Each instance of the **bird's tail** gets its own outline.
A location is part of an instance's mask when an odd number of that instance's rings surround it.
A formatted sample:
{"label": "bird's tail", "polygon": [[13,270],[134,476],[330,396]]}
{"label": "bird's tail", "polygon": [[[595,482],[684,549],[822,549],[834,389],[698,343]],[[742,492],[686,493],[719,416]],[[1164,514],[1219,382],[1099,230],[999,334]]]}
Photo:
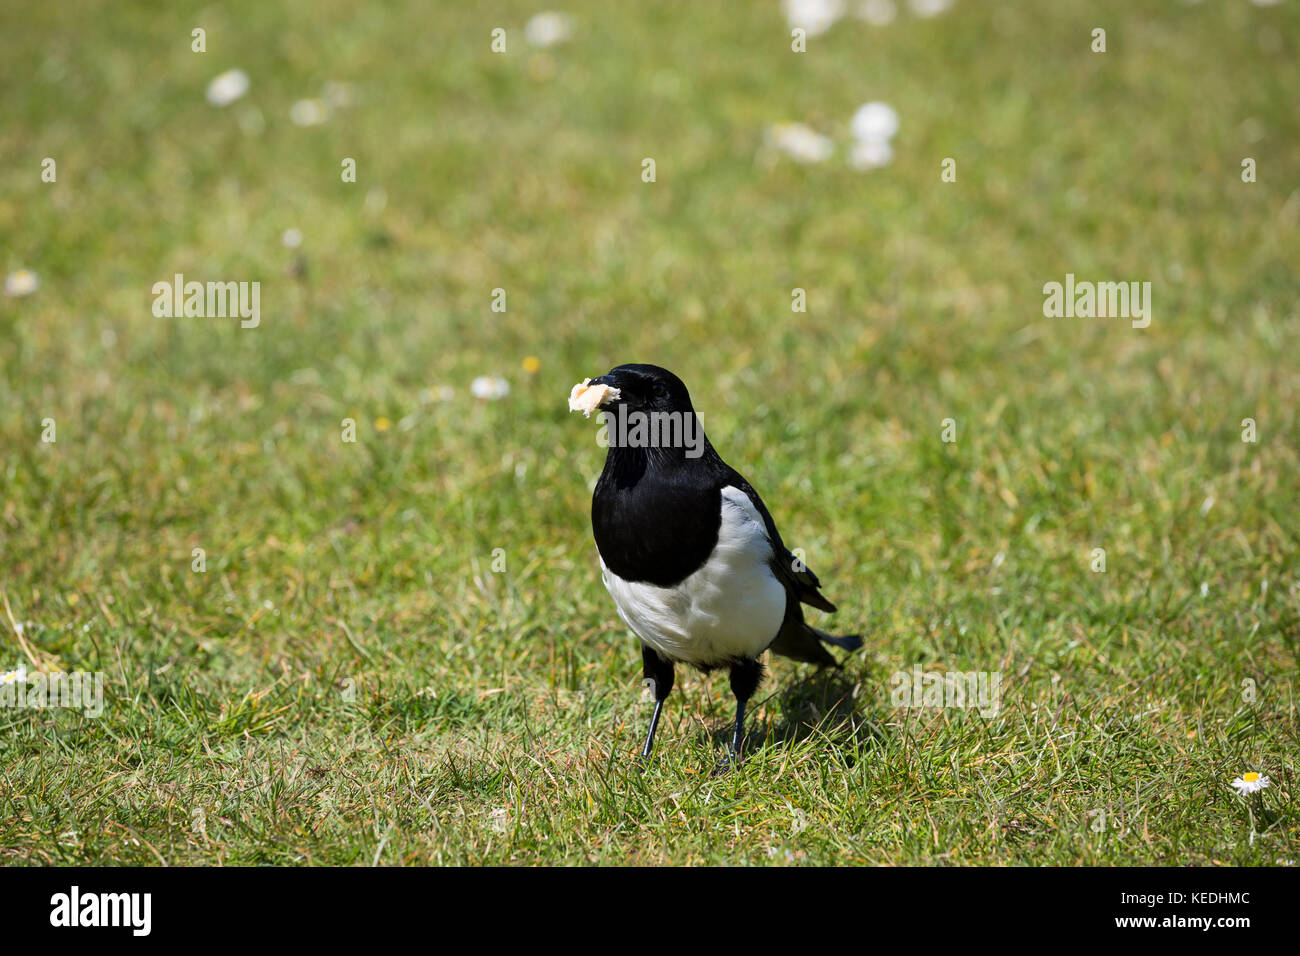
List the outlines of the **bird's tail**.
{"label": "bird's tail", "polygon": [[813,627],[796,617],[788,617],[771,648],[774,652],[798,661],[826,666],[839,667],[839,662],[824,648],[823,643],[832,645],[848,651],[856,650],[863,644],[859,635],[839,636],[832,635]]}
{"label": "bird's tail", "polygon": [[809,626],[809,630],[813,632],[820,641],[833,645],[849,652],[855,651],[863,646],[861,635],[833,635]]}

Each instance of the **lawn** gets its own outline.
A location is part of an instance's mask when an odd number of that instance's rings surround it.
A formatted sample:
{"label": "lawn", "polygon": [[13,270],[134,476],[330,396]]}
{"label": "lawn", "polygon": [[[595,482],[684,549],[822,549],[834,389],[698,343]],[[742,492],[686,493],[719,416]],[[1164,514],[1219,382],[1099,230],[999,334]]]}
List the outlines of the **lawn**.
{"label": "lawn", "polygon": [[[1300,111],[1300,3],[1261,7],[1244,0],[998,3],[963,0],[934,18],[901,8],[884,26],[847,16],[796,54],[781,4],[565,2],[573,33],[549,48],[524,39],[535,5],[313,2],[180,4],[71,2],[0,8],[0,271],[20,294],[0,296],[0,672],[102,674],[103,715],[67,708],[0,707],[0,862],[24,864],[1294,864],[1300,857],[1296,664],[1300,648]],[[757,487],[840,611],[813,624],[866,639],[835,673],[777,660],[755,699],[745,763],[714,777],[733,711],[726,678],[680,671],[648,770],[634,760],[650,713],[637,647],[602,586],[589,524],[590,493],[603,461],[596,423],[565,411],[569,386],[626,361],[664,364],[687,382],[715,447]],[[1044,316],[1045,283],[1149,281],[1150,320]],[[155,315],[155,282],[260,282],[260,319]],[[998,707],[898,706],[893,676],[995,674]],[[888,102],[900,120],[886,166],[854,169],[849,120],[866,101]],[[772,128],[799,122],[832,140],[831,158],[802,164],[772,147]],[[204,97],[214,76],[234,68],[250,78],[246,94],[222,107]],[[1248,800],[1229,785],[1250,770],[1272,785]],[[509,394],[483,399],[470,386],[480,375],[505,379]]]}

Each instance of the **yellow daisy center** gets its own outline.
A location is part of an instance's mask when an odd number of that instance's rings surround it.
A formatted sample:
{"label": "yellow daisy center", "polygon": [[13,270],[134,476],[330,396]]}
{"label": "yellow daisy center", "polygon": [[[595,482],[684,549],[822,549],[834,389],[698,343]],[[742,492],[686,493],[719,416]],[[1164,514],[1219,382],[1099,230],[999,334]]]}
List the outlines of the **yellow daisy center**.
{"label": "yellow daisy center", "polygon": [[1250,783],[1257,782],[1260,778],[1260,774],[1256,772],[1249,772],[1243,775],[1243,781]]}

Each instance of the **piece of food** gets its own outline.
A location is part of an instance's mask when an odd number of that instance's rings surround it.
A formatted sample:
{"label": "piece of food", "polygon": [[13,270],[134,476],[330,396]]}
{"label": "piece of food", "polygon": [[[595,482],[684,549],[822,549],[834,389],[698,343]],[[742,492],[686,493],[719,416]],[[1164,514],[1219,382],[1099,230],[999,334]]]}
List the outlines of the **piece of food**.
{"label": "piece of food", "polygon": [[573,386],[569,397],[568,404],[570,411],[582,411],[588,419],[592,412],[596,410],[607,401],[619,398],[621,393],[619,389],[603,384],[591,385],[589,378]]}

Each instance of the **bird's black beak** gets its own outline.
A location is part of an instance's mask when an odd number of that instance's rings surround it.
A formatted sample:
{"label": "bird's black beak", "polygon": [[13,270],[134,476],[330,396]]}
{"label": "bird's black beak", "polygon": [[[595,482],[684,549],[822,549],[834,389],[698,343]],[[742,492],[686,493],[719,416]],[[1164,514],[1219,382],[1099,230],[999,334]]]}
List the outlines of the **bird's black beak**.
{"label": "bird's black beak", "polygon": [[[614,376],[607,374],[591,379],[589,385],[606,385],[612,388],[620,388],[618,382]],[[618,402],[620,398],[611,398],[602,402],[598,407],[605,409]]]}
{"label": "bird's black beak", "polygon": [[568,407],[570,411],[581,411],[587,418],[598,409],[607,409],[619,402],[620,392],[617,385],[611,384],[616,379],[610,374],[593,380],[588,379],[573,386],[568,399]]}

